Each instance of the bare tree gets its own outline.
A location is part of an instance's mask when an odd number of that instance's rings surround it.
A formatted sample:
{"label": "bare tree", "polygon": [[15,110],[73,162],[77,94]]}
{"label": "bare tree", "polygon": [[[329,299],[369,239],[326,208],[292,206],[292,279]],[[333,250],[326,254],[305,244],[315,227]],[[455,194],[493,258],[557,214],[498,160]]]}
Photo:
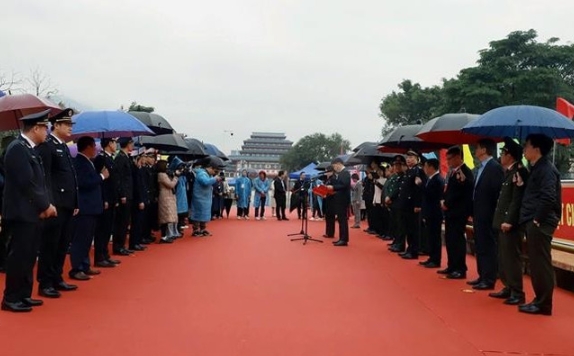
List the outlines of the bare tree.
{"label": "bare tree", "polygon": [[22,79],[18,72],[13,71],[9,74],[5,74],[0,71],[0,89],[1,91],[10,93],[14,91],[21,91]]}
{"label": "bare tree", "polygon": [[58,90],[53,86],[50,78],[38,68],[30,69],[30,77],[26,79],[34,95],[38,96],[49,97],[53,95],[57,94]]}

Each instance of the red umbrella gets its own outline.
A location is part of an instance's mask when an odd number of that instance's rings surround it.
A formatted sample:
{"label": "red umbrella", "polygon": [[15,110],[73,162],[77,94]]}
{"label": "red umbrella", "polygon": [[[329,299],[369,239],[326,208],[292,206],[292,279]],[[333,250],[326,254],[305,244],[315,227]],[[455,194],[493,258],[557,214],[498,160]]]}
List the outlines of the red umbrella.
{"label": "red umbrella", "polygon": [[0,131],[17,130],[20,128],[19,119],[25,116],[46,110],[51,108],[51,115],[55,115],[61,112],[63,110],[59,106],[47,99],[40,98],[31,94],[20,94],[16,95],[9,95],[0,97]]}

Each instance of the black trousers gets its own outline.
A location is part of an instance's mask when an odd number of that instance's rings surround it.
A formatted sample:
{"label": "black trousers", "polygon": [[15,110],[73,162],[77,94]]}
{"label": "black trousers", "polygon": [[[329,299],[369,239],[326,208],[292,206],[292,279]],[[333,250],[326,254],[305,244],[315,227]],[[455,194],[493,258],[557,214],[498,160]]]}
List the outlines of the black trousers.
{"label": "black trousers", "polygon": [[285,219],[286,217],[285,208],[286,210],[286,197],[285,195],[275,194],[276,206],[276,215],[278,219]]}
{"label": "black trousers", "polygon": [[18,302],[25,298],[31,298],[33,287],[33,270],[37,257],[40,244],[42,228],[42,222],[33,223],[20,221],[3,221],[3,227],[8,229],[11,239],[8,248],[8,253],[6,261],[6,274],[4,296],[4,301],[12,303]]}
{"label": "black trousers", "polygon": [[248,209],[250,208],[242,208],[238,207],[237,209],[237,213],[239,217],[247,217],[248,215]]}
{"label": "black trousers", "polygon": [[407,248],[407,252],[414,256],[418,256],[419,251],[420,231],[420,213],[415,213],[413,209],[400,211],[404,216],[403,223],[407,224],[404,227],[406,232]]}
{"label": "black trousers", "polygon": [[370,217],[369,228],[377,233],[377,234],[382,236],[384,233],[383,210],[383,206],[380,204],[373,204],[375,205],[371,205],[370,212]]}
{"label": "black trousers", "polygon": [[[256,207],[255,210],[255,216],[256,218],[260,216],[260,217],[264,217],[265,210],[266,198],[265,196],[261,197],[260,198],[260,207]],[[260,215],[259,216],[259,211],[262,214]]]}
{"label": "black trousers", "polygon": [[424,223],[424,227],[425,235],[428,247],[429,260],[439,265],[441,264],[442,254],[441,231],[442,217],[430,217],[425,219]]}
{"label": "black trousers", "polygon": [[124,204],[120,203],[116,209],[116,214],[114,223],[113,236],[113,247],[114,251],[124,248],[126,243],[128,227],[130,222],[130,215],[132,202],[129,200]]}
{"label": "black trousers", "polygon": [[467,218],[453,217],[445,217],[445,241],[447,253],[448,263],[447,267],[450,272],[457,272],[466,273],[467,269],[466,262],[466,240],[465,235]]}
{"label": "black trousers", "polygon": [[483,222],[474,220],[473,224],[477,269],[480,280],[488,284],[492,284],[496,283],[498,266],[497,261],[497,254],[496,233],[492,226],[492,221],[490,220]]}
{"label": "black trousers", "polygon": [[137,205],[132,207],[131,216],[131,220],[129,238],[129,247],[131,248],[142,243],[144,235],[144,231],[146,214],[145,209],[142,210],[141,211]]}
{"label": "black trousers", "polygon": [[369,230],[374,230],[373,225],[373,209],[372,196],[371,199],[365,201],[366,212],[367,222],[368,223],[367,228]]}
{"label": "black trousers", "polygon": [[348,207],[344,206],[334,206],[333,211],[329,211],[325,214],[326,220],[326,235],[332,237],[335,233],[335,219],[339,225],[339,241],[349,242],[348,212]]}
{"label": "black trousers", "polygon": [[58,216],[48,219],[44,221],[38,259],[37,280],[41,289],[53,287],[62,281],[63,268],[68,250],[72,239],[72,231],[73,209],[57,208]]}
{"label": "black trousers", "polygon": [[98,215],[78,215],[73,218],[72,241],[70,252],[71,269],[69,274],[72,275],[78,272],[87,272],[90,268],[90,263],[89,254],[95,232],[96,226],[98,219]]}
{"label": "black trousers", "polygon": [[499,276],[502,283],[511,293],[514,297],[524,297],[521,254],[522,250],[523,233],[518,228],[513,228],[511,231],[507,232],[498,231],[498,254]]}
{"label": "black trousers", "polygon": [[552,264],[551,247],[551,241],[555,228],[546,224],[542,224],[539,228],[530,220],[525,226],[529,260],[531,281],[535,294],[535,302],[542,307],[552,307],[553,299],[553,292],[555,284],[555,272]]}
{"label": "black trousers", "polygon": [[144,211],[144,218],[142,230],[142,238],[147,239],[152,239],[152,230],[156,229],[157,221],[157,204],[155,204],[155,210],[153,204],[155,203],[146,204]]}
{"label": "black trousers", "polygon": [[10,238],[10,234],[9,236],[8,230],[3,223],[2,230],[0,233],[0,270],[3,270],[5,267],[6,259],[8,251],[8,245]]}
{"label": "black trousers", "polygon": [[[101,262],[110,258],[109,250],[108,247],[114,224],[115,210],[113,206],[107,209],[99,216],[97,221],[94,239],[94,256],[95,262]],[[157,214],[155,219],[157,220]]]}
{"label": "black trousers", "polygon": [[306,218],[307,216],[307,208],[308,206],[307,202],[308,196],[306,195],[302,196],[301,195],[297,206],[297,208],[298,218]]}
{"label": "black trousers", "polygon": [[406,220],[407,216],[404,214],[404,210],[399,209],[395,208],[391,208],[391,215],[393,219],[393,225],[396,227],[393,229],[394,233],[394,245],[401,250],[405,250],[406,240],[406,233],[407,235],[406,226],[408,225],[408,221]]}

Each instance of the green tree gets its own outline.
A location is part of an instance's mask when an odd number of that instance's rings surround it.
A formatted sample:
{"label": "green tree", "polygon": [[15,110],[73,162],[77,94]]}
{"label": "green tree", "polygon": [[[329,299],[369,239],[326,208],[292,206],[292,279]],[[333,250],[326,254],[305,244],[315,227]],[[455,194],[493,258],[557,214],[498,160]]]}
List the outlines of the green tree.
{"label": "green tree", "polygon": [[281,163],[284,169],[291,171],[300,169],[313,162],[320,162],[330,160],[337,156],[350,150],[350,142],[337,133],[328,136],[322,133],[315,133],[301,138],[288,152],[281,157]]}
{"label": "green tree", "polygon": [[437,86],[426,88],[422,88],[419,83],[414,83],[410,80],[405,80],[398,85],[399,89],[398,93],[394,91],[382,99],[380,105],[380,115],[385,121],[382,132],[383,135],[387,133],[398,126],[425,122],[440,114],[442,98],[442,89]]}
{"label": "green tree", "polygon": [[135,111],[152,113],[155,110],[154,107],[149,106],[145,106],[141,105],[134,101],[130,105],[128,111]]}
{"label": "green tree", "polygon": [[526,104],[554,108],[556,97],[560,96],[570,100],[574,100],[574,45],[558,45],[559,39],[553,38],[545,42],[538,42],[536,30],[511,32],[505,39],[490,42],[489,48],[479,51],[478,66],[462,69],[455,79],[443,80],[443,103],[442,112],[468,112],[480,114],[499,106]]}

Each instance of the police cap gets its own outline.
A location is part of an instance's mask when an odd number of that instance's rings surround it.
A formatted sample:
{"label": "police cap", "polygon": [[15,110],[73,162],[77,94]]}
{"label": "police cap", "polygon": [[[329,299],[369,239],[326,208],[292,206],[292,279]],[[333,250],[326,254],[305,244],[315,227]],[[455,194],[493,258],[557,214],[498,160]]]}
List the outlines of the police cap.
{"label": "police cap", "polygon": [[44,125],[48,126],[49,122],[48,120],[51,109],[47,109],[47,110],[41,112],[28,115],[25,116],[19,119],[24,125],[29,126],[40,125]]}
{"label": "police cap", "polygon": [[59,123],[69,123],[73,124],[72,119],[73,114],[74,116],[74,110],[70,108],[67,108],[63,110],[63,111],[56,115],[52,116],[49,120],[52,124]]}
{"label": "police cap", "polygon": [[506,144],[502,147],[501,151],[505,152],[511,155],[516,161],[520,161],[522,158],[522,154],[523,150],[522,146],[509,137],[505,137],[504,140],[504,144]]}

